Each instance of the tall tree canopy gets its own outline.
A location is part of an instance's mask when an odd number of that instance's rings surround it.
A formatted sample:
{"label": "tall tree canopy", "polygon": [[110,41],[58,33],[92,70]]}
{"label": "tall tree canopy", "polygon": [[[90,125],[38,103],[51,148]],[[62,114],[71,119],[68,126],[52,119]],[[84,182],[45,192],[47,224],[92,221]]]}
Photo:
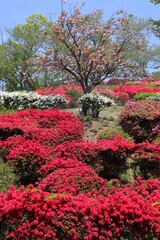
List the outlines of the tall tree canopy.
{"label": "tall tree canopy", "polygon": [[151,0],[151,2],[155,4],[159,4],[160,2],[160,0]]}
{"label": "tall tree canopy", "polygon": [[45,42],[45,38],[42,33],[45,29],[47,24],[47,18],[39,14],[34,14],[27,18],[27,23],[18,25],[12,29],[7,31],[9,35],[9,39],[5,43],[3,42],[0,46],[1,51],[0,52],[0,79],[6,83],[7,90],[27,89],[31,90],[35,89],[35,80],[32,79],[36,74],[37,68],[32,68],[29,63],[32,60],[34,60],[42,49]]}
{"label": "tall tree canopy", "polygon": [[[121,11],[112,16],[106,23],[102,22],[102,11],[95,11],[89,14],[82,15],[79,8],[75,8],[72,14],[62,11],[57,21],[53,23],[52,28],[46,33],[48,37],[48,43],[46,46],[45,56],[41,56],[38,62],[42,64],[51,72],[56,70],[61,71],[61,75],[75,80],[82,86],[84,93],[88,93],[92,91],[95,86],[99,84],[107,78],[114,75],[126,77],[132,73],[137,74],[138,66],[127,58],[126,60],[126,54],[132,50],[133,48],[141,50],[143,46],[143,35],[142,33],[143,29],[134,25],[130,25],[132,18],[132,16],[125,14]],[[130,71],[130,69],[134,69],[134,71]]]}

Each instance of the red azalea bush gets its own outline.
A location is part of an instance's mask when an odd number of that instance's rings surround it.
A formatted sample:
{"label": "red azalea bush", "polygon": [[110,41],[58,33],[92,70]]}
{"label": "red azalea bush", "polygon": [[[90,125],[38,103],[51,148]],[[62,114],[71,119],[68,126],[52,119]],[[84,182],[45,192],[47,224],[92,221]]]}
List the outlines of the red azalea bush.
{"label": "red azalea bush", "polygon": [[151,83],[155,81],[154,78],[143,78],[139,80],[140,82],[145,83]]}
{"label": "red azalea bush", "polygon": [[48,87],[50,88],[46,88],[35,90],[35,92],[41,95],[55,95],[59,94],[65,98],[66,98],[68,102],[69,100],[69,104],[72,100],[73,102],[72,95],[70,95],[70,91],[75,90],[79,92],[80,93],[82,93],[82,87],[79,85],[61,85],[59,86],[58,86],[54,88]]}
{"label": "red azalea bush", "polygon": [[116,92],[115,95],[115,101],[123,105],[127,102],[128,102],[129,98],[129,95],[125,92]]}
{"label": "red azalea bush", "polygon": [[134,139],[137,143],[142,142],[146,140],[151,141],[157,138],[159,134],[160,128],[160,105],[158,101],[152,101],[147,99],[145,100],[136,102],[132,101],[128,102],[128,103],[124,108],[119,118],[119,123],[125,132],[127,132],[131,137],[132,135]]}
{"label": "red azalea bush", "polygon": [[[14,166],[17,177],[20,184],[25,184],[32,183],[37,180],[38,176],[37,171],[41,165],[47,163],[51,158],[52,153],[51,148],[53,149],[56,145],[61,143],[64,141],[68,141],[81,139],[83,134],[83,127],[81,122],[75,117],[72,114],[58,111],[59,110],[46,110],[42,111],[38,110],[29,110],[27,111],[21,111],[15,114],[8,115],[0,118],[2,119],[1,126],[4,131],[4,134],[0,141],[0,151],[4,161]],[[23,136],[15,134],[18,132],[14,131],[12,137],[8,133],[8,129],[15,130],[16,128],[21,130]]]}
{"label": "red azalea bush", "polygon": [[142,85],[125,85],[123,86],[114,88],[114,91],[117,96],[118,94],[118,93],[122,92],[126,92],[129,96],[130,99],[133,98],[136,93],[141,92],[160,92],[160,90],[156,89],[157,88],[152,89],[148,87],[146,87]]}
{"label": "red azalea bush", "polygon": [[2,239],[15,239],[19,240],[23,239],[40,240],[44,240],[53,239],[58,240],[69,239],[80,240],[82,239],[87,240],[96,239],[101,240],[122,239],[153,239],[158,240],[160,219],[160,206],[159,201],[160,193],[155,189],[149,193],[149,191],[145,191],[144,184],[141,184],[136,191],[124,186],[117,191],[107,196],[97,196],[97,198],[91,198],[83,194],[80,194],[76,196],[61,194],[51,194],[37,189],[31,186],[17,190],[12,187],[10,189],[6,194],[0,194],[0,213],[1,235]]}
{"label": "red azalea bush", "polygon": [[42,165],[39,171],[38,171],[42,176],[42,178],[46,177],[46,176],[54,171],[55,171],[59,169],[75,168],[74,169],[77,167],[83,167],[84,165],[84,163],[79,161],[75,158],[71,159],[71,158],[64,159],[66,158],[53,158],[48,164]]}
{"label": "red azalea bush", "polygon": [[79,141],[65,142],[55,148],[55,156],[59,158],[65,158],[63,159],[71,158],[75,158],[80,161],[84,162],[88,164],[101,176],[108,179],[108,178],[117,177],[120,172],[125,167],[127,158],[133,152],[134,148],[134,143],[130,142],[128,142],[124,139],[120,137],[116,137],[116,138],[109,140],[99,140],[96,142],[87,142],[80,140]]}
{"label": "red azalea bush", "polygon": [[136,171],[138,168],[138,174],[142,174],[140,175],[144,178],[148,178],[148,174],[150,174],[155,177],[159,177],[160,175],[160,144],[153,142],[149,143],[148,141],[146,142],[140,143],[136,145],[135,150],[131,157],[133,160],[132,166],[135,170],[135,174],[137,171]]}
{"label": "red azalea bush", "polygon": [[72,114],[68,112],[64,112],[57,110],[59,109],[40,110],[36,110],[32,109],[30,110],[26,110],[17,112],[17,113],[2,115],[0,117],[0,130],[5,128],[7,132],[9,128],[10,129],[19,129],[23,132],[28,129],[39,128],[52,128],[56,125],[59,124],[59,121],[67,121],[73,124],[78,122],[81,126],[81,122]]}
{"label": "red azalea bush", "polygon": [[10,150],[20,145],[22,145],[25,140],[25,137],[20,135],[14,135],[11,137],[9,137],[5,140],[0,140],[0,154],[4,161],[6,161],[6,157],[9,153]]}
{"label": "red azalea bush", "polygon": [[53,128],[40,128],[28,129],[25,134],[26,139],[31,139],[31,140],[40,142],[43,145],[49,146],[53,148],[57,145],[65,141],[69,141],[81,139],[83,134],[83,126],[81,122],[77,121],[70,122],[68,121],[61,121]]}
{"label": "red azalea bush", "polygon": [[33,126],[44,128],[52,128],[61,121],[64,120],[70,122],[78,121],[78,120],[72,113],[66,112],[61,111],[57,109],[51,109],[47,110],[31,110],[19,111],[16,115],[16,117],[21,118],[19,119],[23,121],[27,121],[29,120],[31,122],[30,127],[32,127],[31,123],[32,124],[34,124]]}
{"label": "red azalea bush", "polygon": [[[22,184],[26,185],[30,183],[34,183],[38,179],[39,175],[37,174],[37,170],[39,169],[41,165],[45,164],[51,160],[52,154],[52,153],[51,149],[39,144],[39,142],[35,142],[30,140],[26,140],[24,141],[19,141],[15,147],[12,146],[8,151],[8,155],[6,156],[5,161],[14,167],[14,171],[18,179],[18,184]],[[14,138],[12,136],[11,142],[13,142]]]}
{"label": "red azalea bush", "polygon": [[88,191],[91,195],[94,191],[102,192],[106,190],[106,181],[102,178],[97,175],[90,167],[83,163],[79,162],[78,161],[75,167],[71,167],[69,166],[69,162],[67,160],[68,166],[67,168],[59,168],[51,173],[46,178],[42,179],[42,181],[39,186],[42,190],[48,191],[52,193],[64,193],[74,195],[76,195],[80,193],[88,193]]}
{"label": "red azalea bush", "polygon": [[44,141],[48,145],[57,144],[67,140],[79,139],[82,138],[83,132],[83,124],[74,116],[70,113],[60,111],[56,109],[57,110],[30,110],[20,111],[14,114],[9,114],[5,116],[0,116],[0,130],[1,136],[1,140],[5,140],[9,137],[14,135],[15,136],[19,134],[25,136],[26,139],[30,139],[40,141],[42,145]]}

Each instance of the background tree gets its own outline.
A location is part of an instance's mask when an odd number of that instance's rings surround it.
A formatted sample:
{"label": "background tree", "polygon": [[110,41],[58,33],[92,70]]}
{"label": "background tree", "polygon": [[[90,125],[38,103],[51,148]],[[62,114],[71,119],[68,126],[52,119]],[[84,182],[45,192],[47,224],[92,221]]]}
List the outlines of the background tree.
{"label": "background tree", "polygon": [[[139,32],[139,35],[140,39],[143,39],[143,47],[142,49],[136,48],[131,46],[129,50],[130,51],[126,51],[125,59],[133,63],[135,64],[133,65],[138,65],[140,71],[139,72],[139,77],[149,77],[150,73],[149,74],[149,69],[155,64],[155,60],[158,53],[159,55],[159,50],[158,46],[151,44],[150,44],[149,40],[151,36],[152,22],[150,19],[145,19],[139,18],[135,16],[130,14],[129,17],[129,23],[130,29],[134,29],[133,31],[135,32],[139,30],[141,30],[141,32]],[[131,74],[132,75],[133,75],[135,70],[134,68],[130,68]]]}
{"label": "background tree", "polygon": [[52,29],[47,33],[48,37],[48,44],[46,47],[45,56],[41,56],[38,63],[42,63],[49,71],[53,72],[56,70],[61,71],[62,76],[73,79],[81,85],[84,93],[90,93],[94,87],[115,74],[120,76],[127,77],[127,71],[130,75],[129,69],[134,69],[134,76],[137,72],[137,67],[135,63],[134,66],[128,58],[126,61],[126,53],[133,49],[141,49],[143,44],[142,35],[142,29],[132,26],[130,28],[130,16],[119,12],[111,17],[106,23],[102,23],[102,15],[101,11],[97,11],[84,15],[81,14],[80,9],[76,8],[70,15],[63,10],[57,21],[53,23]]}
{"label": "background tree", "polygon": [[132,51],[128,56],[132,62],[138,64],[141,71],[140,77],[150,77],[150,69],[158,68],[160,57],[160,47],[156,45],[149,45],[149,43],[148,42],[145,46],[144,44],[144,50],[142,51]]}
{"label": "background tree", "polygon": [[151,2],[155,4],[159,4],[160,2],[160,0],[150,0]]}
{"label": "background tree", "polygon": [[39,54],[42,50],[44,46],[45,42],[45,36],[41,34],[45,29],[47,25],[47,18],[39,14],[35,14],[27,18],[27,24],[20,24],[15,27],[11,30],[7,30],[9,35],[9,39],[5,43],[3,42],[0,46],[1,51],[0,52],[0,77],[6,84],[7,90],[16,90],[21,89],[34,90],[36,87],[36,81],[35,81],[38,68],[34,66],[33,67],[29,64],[31,60],[33,61]]}

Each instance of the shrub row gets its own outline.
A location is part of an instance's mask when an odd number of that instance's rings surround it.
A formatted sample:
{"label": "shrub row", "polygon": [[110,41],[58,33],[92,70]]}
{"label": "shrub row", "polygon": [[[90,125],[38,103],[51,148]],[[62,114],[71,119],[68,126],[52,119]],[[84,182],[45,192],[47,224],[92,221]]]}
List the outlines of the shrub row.
{"label": "shrub row", "polygon": [[6,108],[9,109],[26,109],[31,108],[38,109],[42,109],[59,108],[63,106],[63,107],[68,103],[66,99],[63,96],[59,95],[52,96],[50,95],[46,96],[42,96],[36,93],[32,92],[19,92],[21,91],[13,92],[4,92],[0,91],[0,104]]}
{"label": "shrub row", "polygon": [[156,179],[143,182],[139,180],[134,187],[130,186],[123,186],[118,189],[112,188],[110,190],[107,197],[98,194],[95,198],[80,194],[74,196],[67,194],[52,194],[43,191],[30,185],[26,188],[22,187],[18,190],[12,187],[10,189],[6,194],[0,194],[0,211],[1,233],[1,239],[19,240],[23,239],[40,240],[56,239],[57,240],[69,239],[80,240],[92,240],[96,239],[100,240],[123,239],[153,239],[158,240],[159,232],[160,215],[159,214],[160,210],[159,197],[160,197],[159,190],[160,179]]}

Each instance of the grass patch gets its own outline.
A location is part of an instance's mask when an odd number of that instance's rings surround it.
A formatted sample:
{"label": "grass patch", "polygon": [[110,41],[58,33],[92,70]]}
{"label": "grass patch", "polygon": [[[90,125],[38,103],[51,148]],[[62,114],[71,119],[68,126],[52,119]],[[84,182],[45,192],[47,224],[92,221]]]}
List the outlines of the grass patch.
{"label": "grass patch", "polygon": [[0,159],[0,192],[6,192],[9,188],[11,185],[15,185],[15,176],[13,168],[6,163],[5,164],[1,158]]}

